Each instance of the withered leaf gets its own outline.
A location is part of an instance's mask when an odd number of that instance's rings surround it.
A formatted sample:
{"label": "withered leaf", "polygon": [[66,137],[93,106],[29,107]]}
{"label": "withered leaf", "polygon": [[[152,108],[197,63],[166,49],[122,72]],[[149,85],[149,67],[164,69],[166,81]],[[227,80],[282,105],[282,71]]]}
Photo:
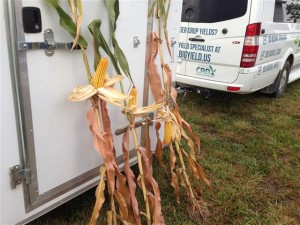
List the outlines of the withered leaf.
{"label": "withered leaf", "polygon": [[100,169],[100,181],[98,186],[96,190],[96,200],[92,215],[90,220],[89,225],[96,225],[96,222],[99,216],[99,212],[105,200],[104,194],[105,184],[104,179],[106,170],[105,167],[102,166]]}
{"label": "withered leaf", "polygon": [[159,41],[157,36],[156,33],[152,33],[151,46],[151,53],[150,58],[147,69],[149,82],[151,87],[152,93],[156,102],[158,102],[162,101],[163,97],[162,90],[162,83],[161,78],[159,74],[157,68],[157,64],[156,66],[155,61],[158,51],[158,47]]}

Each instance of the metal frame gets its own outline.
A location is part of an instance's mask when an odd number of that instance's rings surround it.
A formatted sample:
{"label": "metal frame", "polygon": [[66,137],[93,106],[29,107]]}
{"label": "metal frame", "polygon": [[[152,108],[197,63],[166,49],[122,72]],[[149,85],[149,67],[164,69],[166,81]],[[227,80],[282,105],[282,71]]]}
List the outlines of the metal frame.
{"label": "metal frame", "polygon": [[[98,181],[96,181],[84,187],[72,194],[62,200],[61,200],[46,208],[18,223],[15,225],[22,225],[27,223],[50,211],[79,195],[89,190],[94,187],[98,184]],[[135,157],[136,155],[134,150],[132,150],[129,152],[129,156],[131,159]],[[86,174],[90,173],[92,171],[88,171],[90,172],[85,173],[78,177],[73,179],[73,180],[78,179],[76,180],[80,180],[79,177],[86,176]],[[136,164],[137,160],[135,159],[130,162],[130,166],[132,166]],[[98,176],[99,176],[99,169],[97,166],[97,175],[94,177],[89,176],[90,180]],[[120,159],[120,157],[118,157],[117,160],[118,165],[120,165],[121,164]],[[124,168],[122,167],[120,169],[122,172]],[[83,183],[86,181],[82,182],[81,180],[81,183]],[[92,172],[94,170],[93,168]],[[51,200],[50,198],[49,202]],[[47,192],[46,195],[47,197]]]}
{"label": "metal frame", "polygon": [[[16,120],[18,125],[18,136],[20,149],[20,163],[22,168],[27,170],[32,169],[35,173],[33,174],[36,178],[36,170],[35,157],[34,153],[30,158],[28,150],[30,149],[34,152],[34,147],[33,132],[26,132],[26,130],[31,130],[32,124],[30,100],[29,85],[28,79],[27,68],[26,53],[22,52],[18,53],[16,44],[18,39],[23,40],[25,39],[24,34],[21,30],[22,24],[20,24],[20,15],[14,13],[22,7],[21,1],[16,1],[6,1],[7,5],[9,20],[9,32],[10,38],[7,40],[10,40],[11,54],[12,75],[16,116]],[[26,209],[28,209],[30,205],[30,187],[23,183],[24,200],[26,211],[31,211]],[[27,106],[27,110],[25,111],[23,106]],[[37,184],[37,181],[32,184]]]}
{"label": "metal frame", "polygon": [[[97,167],[52,189],[42,194],[39,193],[36,162],[32,116],[31,107],[30,89],[29,84],[26,51],[18,51],[18,42],[25,41],[25,36],[23,30],[21,14],[22,6],[22,0],[6,0],[7,9],[9,17],[8,25],[9,29],[10,40],[12,81],[13,85],[15,106],[19,144],[20,148],[20,166],[26,170],[30,170],[31,174],[31,184],[22,183],[24,195],[25,212],[29,212],[38,207],[56,198],[82,184],[98,176],[99,174],[99,168]],[[148,104],[149,90],[149,85],[147,77],[147,70],[148,58],[146,55],[145,77],[143,99],[143,105]],[[71,196],[67,197],[70,199],[96,185],[96,183],[94,183],[85,187]],[[153,26],[153,20],[148,21],[148,26],[147,31],[148,35],[152,30]],[[42,211],[43,213],[39,212],[40,215],[63,203],[57,203]],[[118,165],[122,164],[123,162],[122,156],[118,156],[117,161]],[[130,154],[131,160],[135,155],[135,151],[131,149]],[[37,217],[37,214],[25,220],[28,221],[27,222]],[[150,51],[148,44],[146,53]],[[151,39],[147,39],[147,43],[151,42]],[[142,128],[142,133],[145,131]],[[135,160],[131,163],[134,164]]]}

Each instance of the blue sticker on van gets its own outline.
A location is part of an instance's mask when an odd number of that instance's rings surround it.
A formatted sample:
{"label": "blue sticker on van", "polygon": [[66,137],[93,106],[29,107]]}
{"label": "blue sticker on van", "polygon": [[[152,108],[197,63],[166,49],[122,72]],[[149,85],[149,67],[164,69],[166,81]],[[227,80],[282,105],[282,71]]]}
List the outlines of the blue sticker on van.
{"label": "blue sticker on van", "polygon": [[210,62],[211,60],[211,54],[202,53],[194,52],[183,50],[179,50],[178,57],[182,59],[191,60],[206,62]]}
{"label": "blue sticker on van", "polygon": [[209,53],[215,52],[213,53],[220,53],[222,47],[209,45],[197,44],[191,43],[179,42],[179,48],[178,57],[182,59],[199,61],[206,62],[211,62],[211,57],[213,56]]}
{"label": "blue sticker on van", "polygon": [[216,36],[218,32],[218,29],[201,28],[193,27],[180,27],[180,33],[197,34],[211,36]]}
{"label": "blue sticker on van", "polygon": [[279,49],[274,49],[266,51],[262,51],[261,53],[260,60],[264,60],[262,59],[267,58],[274,57],[280,54],[281,52],[281,48],[277,48]]}
{"label": "blue sticker on van", "polygon": [[274,35],[269,35],[263,36],[263,43],[264,45],[269,44],[270,44],[278,42],[286,41],[287,39],[287,35],[285,34],[272,34]]}
{"label": "blue sticker on van", "polygon": [[273,63],[263,66],[262,73],[265,73],[278,68],[279,66],[279,62],[274,62],[276,63]]}

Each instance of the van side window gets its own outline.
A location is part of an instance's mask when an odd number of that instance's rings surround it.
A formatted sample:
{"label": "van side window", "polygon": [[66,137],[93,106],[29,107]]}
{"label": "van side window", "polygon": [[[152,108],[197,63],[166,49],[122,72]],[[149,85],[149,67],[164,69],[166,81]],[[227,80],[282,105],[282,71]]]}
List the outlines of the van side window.
{"label": "van side window", "polygon": [[295,22],[299,21],[300,17],[300,4],[297,2],[300,0],[276,0],[275,2],[274,13],[273,22],[283,23],[290,22]]}
{"label": "van side window", "polygon": [[182,18],[182,22],[208,23],[219,22],[236,18],[241,17],[246,14],[247,10],[248,0],[191,0],[183,0]]}
{"label": "van side window", "polygon": [[284,8],[283,3],[286,3],[286,1],[276,0],[275,2],[274,13],[273,22],[277,22],[280,23],[285,22],[284,13]]}

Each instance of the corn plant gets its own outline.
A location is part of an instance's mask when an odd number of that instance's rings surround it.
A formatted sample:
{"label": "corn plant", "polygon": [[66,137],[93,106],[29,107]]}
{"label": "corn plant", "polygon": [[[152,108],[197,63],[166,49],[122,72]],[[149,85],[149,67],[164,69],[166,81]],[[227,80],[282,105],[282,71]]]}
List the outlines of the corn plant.
{"label": "corn plant", "polygon": [[[208,216],[208,210],[206,204],[201,197],[202,191],[198,181],[201,180],[210,188],[210,183],[205,174],[203,169],[197,161],[196,152],[200,155],[200,140],[193,132],[190,125],[180,116],[179,108],[176,102],[177,95],[176,91],[172,85],[172,72],[168,64],[165,63],[163,51],[163,40],[162,33],[164,33],[164,39],[171,56],[168,38],[167,23],[171,0],[154,0],[149,11],[148,16],[155,16],[158,21],[158,30],[152,34],[152,54],[149,61],[148,68],[148,76],[153,94],[157,102],[163,102],[163,107],[158,110],[158,117],[164,124],[164,144],[168,146],[170,153],[171,184],[175,190],[177,200],[179,203],[179,184],[183,187],[186,192],[191,204],[188,211],[191,218],[198,223],[204,218]],[[165,170],[165,166],[162,159],[162,145],[158,142],[155,154],[160,162],[161,167]],[[159,54],[161,72],[158,71],[155,61],[158,52]],[[181,139],[185,139],[188,143],[189,151],[185,149]],[[161,126],[158,122],[156,126],[157,135]],[[193,187],[192,180],[196,180],[196,188]],[[175,154],[174,147],[176,151]]]}
{"label": "corn plant", "polygon": [[[192,179],[198,180],[202,179],[209,187],[210,184],[197,160],[195,148],[200,152],[200,139],[193,133],[189,124],[181,117],[176,100],[176,92],[172,85],[172,72],[169,66],[164,62],[162,33],[164,29],[165,42],[170,54],[167,27],[167,21],[171,0],[154,0],[147,16],[155,16],[158,21],[158,34],[152,32],[152,53],[148,66],[148,76],[155,102],[149,106],[141,107],[137,105],[138,94],[134,84],[126,57],[119,45],[115,36],[116,26],[119,14],[119,0],[104,0],[107,10],[112,30],[112,50],[108,45],[101,31],[101,20],[93,20],[88,27],[94,39],[94,74],[92,75],[85,51],[87,43],[81,32],[81,26],[83,18],[83,9],[81,0],[68,0],[71,16],[60,7],[59,0],[46,0],[49,5],[56,10],[59,16],[61,26],[67,30],[74,39],[74,46],[80,45],[88,79],[88,84],[74,88],[69,96],[68,101],[83,101],[88,99],[91,103],[91,107],[87,113],[88,122],[93,138],[94,147],[103,158],[104,164],[100,169],[100,181],[96,193],[96,200],[90,224],[95,224],[99,216],[99,212],[105,200],[104,191],[107,185],[110,205],[109,209],[106,213],[108,224],[117,225],[119,220],[122,224],[144,224],[143,220],[149,225],[160,225],[165,224],[162,213],[160,192],[158,184],[152,174],[152,154],[150,145],[149,128],[150,119],[146,116],[151,112],[157,113],[156,123],[157,147],[155,153],[163,169],[167,170],[162,160],[162,151],[169,148],[170,156],[171,184],[175,190],[176,197],[179,203],[179,184],[184,187],[191,202],[190,216],[197,221],[207,215],[206,205],[201,198],[200,187],[194,188],[192,184]],[[129,126],[123,137],[122,145],[124,164],[124,173],[121,173],[116,162],[116,155],[107,103],[113,104],[120,107],[120,112],[127,118]],[[129,164],[129,135],[132,135],[138,164],[139,174],[136,178]],[[141,146],[138,142],[139,138],[136,131],[135,123],[137,116],[146,118],[145,144]],[[99,48],[105,51],[118,75],[113,77],[107,76],[108,59],[101,56]],[[141,212],[136,196],[137,185],[142,189],[145,212]],[[124,74],[131,82],[131,89],[129,93],[125,93],[122,82]],[[162,121],[164,125],[164,142],[160,140],[159,131]],[[155,61],[158,51],[160,56],[161,74],[158,70]],[[189,151],[183,148],[182,139],[188,140]],[[120,84],[121,92],[114,88],[116,83]],[[163,150],[163,144],[168,147]],[[106,177],[106,186],[104,180]]]}

